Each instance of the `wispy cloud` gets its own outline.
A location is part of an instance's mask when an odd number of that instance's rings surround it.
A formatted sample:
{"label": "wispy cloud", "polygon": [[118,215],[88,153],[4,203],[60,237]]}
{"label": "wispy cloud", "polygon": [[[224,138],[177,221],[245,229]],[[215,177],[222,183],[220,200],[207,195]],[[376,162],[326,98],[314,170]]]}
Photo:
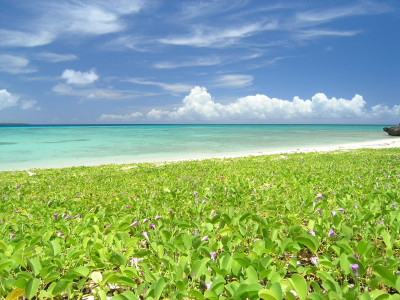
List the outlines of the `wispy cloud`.
{"label": "wispy cloud", "polygon": [[37,17],[25,20],[21,20],[19,28],[25,28],[25,30],[0,30],[1,47],[33,47],[46,45],[51,43],[61,35],[69,34],[76,36],[82,36],[101,35],[119,32],[126,28],[121,16],[137,13],[145,6],[145,1],[140,0],[134,1],[123,0],[109,1],[93,1],[89,2],[79,1],[55,1],[51,2],[43,0],[39,0],[34,2],[24,2],[23,6],[27,7],[34,12]]}
{"label": "wispy cloud", "polygon": [[23,57],[13,55],[1,54],[0,55],[0,72],[4,72],[12,74],[30,73],[37,72],[37,69],[31,66],[30,65],[30,61],[27,59]]}
{"label": "wispy cloud", "polygon": [[119,114],[121,115],[115,114],[103,114],[100,116],[98,120],[100,121],[115,122],[120,123],[118,122],[125,123],[130,122],[134,120],[136,120],[143,116],[143,114],[139,112],[133,112],[135,113],[125,114]]}
{"label": "wispy cloud", "polygon": [[360,30],[346,31],[318,29],[312,29],[308,30],[304,30],[294,33],[295,38],[298,40],[309,40],[322,37],[334,36],[347,37],[349,37],[354,36],[362,32]]}
{"label": "wispy cloud", "polygon": [[137,94],[131,91],[126,91],[110,89],[92,88],[89,89],[85,88],[76,88],[70,85],[59,83],[52,88],[52,91],[57,94],[62,95],[77,97],[82,99],[93,100],[103,99],[108,100],[114,100],[131,99],[133,98],[149,96],[155,94]]}
{"label": "wispy cloud", "polygon": [[133,78],[127,80],[126,81],[141,85],[152,85],[157,86],[165,90],[166,91],[173,93],[179,93],[186,92],[190,91],[193,87],[193,86],[185,84],[180,83],[170,84],[161,82],[149,81]]}
{"label": "wispy cloud", "polygon": [[160,69],[169,69],[187,67],[197,67],[208,66],[217,65],[221,63],[222,62],[220,58],[218,57],[213,56],[211,57],[201,57],[193,58],[192,60],[188,60],[179,62],[161,62],[154,64],[154,67]]}
{"label": "wispy cloud", "polygon": [[42,60],[54,63],[69,61],[77,60],[79,58],[75,55],[71,54],[60,54],[48,52],[41,52],[43,53],[38,53],[35,55],[33,56],[37,59]]}
{"label": "wispy cloud", "polygon": [[241,39],[248,37],[262,31],[277,29],[277,22],[259,22],[257,23],[248,24],[240,26],[219,28],[214,27],[196,26],[189,34],[182,36],[175,36],[158,40],[165,44],[185,46],[200,47],[210,47],[223,48],[234,44]]}
{"label": "wispy cloud", "polygon": [[239,74],[229,74],[225,75],[222,75],[216,78],[213,84],[213,86],[219,87],[232,88],[240,88],[245,87],[251,85],[253,80],[253,76],[249,75]]}
{"label": "wispy cloud", "polygon": [[355,4],[339,7],[330,8],[330,9],[311,10],[300,12],[296,14],[296,18],[298,21],[314,23],[323,23],[332,21],[339,18],[350,17],[362,15],[377,14],[385,13],[391,11],[391,8],[386,4],[382,2],[364,1],[360,1]]}

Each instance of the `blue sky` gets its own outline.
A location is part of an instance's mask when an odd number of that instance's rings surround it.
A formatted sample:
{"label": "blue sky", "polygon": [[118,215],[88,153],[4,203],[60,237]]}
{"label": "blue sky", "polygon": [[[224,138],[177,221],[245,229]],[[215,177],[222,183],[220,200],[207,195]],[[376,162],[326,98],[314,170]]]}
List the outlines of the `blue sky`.
{"label": "blue sky", "polygon": [[134,1],[50,1],[46,0],[24,1],[2,0],[0,4],[0,122],[53,123],[256,123],[326,123],[391,124],[400,122],[400,2],[396,0],[324,1],[317,0],[299,1],[224,0],[216,1]]}

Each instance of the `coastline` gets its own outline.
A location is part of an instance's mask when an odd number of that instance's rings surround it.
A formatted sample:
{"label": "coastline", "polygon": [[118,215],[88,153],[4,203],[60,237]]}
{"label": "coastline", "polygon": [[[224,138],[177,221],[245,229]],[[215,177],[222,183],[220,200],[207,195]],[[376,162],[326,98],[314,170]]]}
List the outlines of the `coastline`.
{"label": "coastline", "polygon": [[381,140],[383,139],[360,142],[323,146],[315,146],[282,148],[278,148],[266,150],[252,150],[231,154],[201,155],[189,156],[182,158],[176,158],[172,157],[168,158],[152,159],[121,159],[111,161],[106,159],[102,159],[94,162],[76,163],[67,164],[58,162],[44,162],[40,163],[40,166],[24,167],[16,167],[16,168],[0,170],[0,172],[13,171],[22,171],[38,169],[55,169],[77,167],[86,167],[106,165],[121,165],[147,163],[163,163],[185,161],[193,161],[211,159],[216,159],[235,158],[257,156],[302,153],[321,152],[344,151],[368,148],[376,149],[383,148],[400,148],[400,138],[396,137],[388,137],[387,139]]}

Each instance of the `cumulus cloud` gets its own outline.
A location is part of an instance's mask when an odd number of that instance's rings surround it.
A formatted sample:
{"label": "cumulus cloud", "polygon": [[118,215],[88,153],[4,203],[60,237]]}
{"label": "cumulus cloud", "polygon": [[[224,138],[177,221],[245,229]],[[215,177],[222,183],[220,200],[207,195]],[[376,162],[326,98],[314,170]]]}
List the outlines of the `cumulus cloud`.
{"label": "cumulus cloud", "polygon": [[12,55],[11,55],[4,54],[0,55],[0,72],[4,72],[12,74],[30,73],[34,72],[38,71],[37,70],[29,65],[30,61],[27,59],[23,57]]}
{"label": "cumulus cloud", "polygon": [[37,102],[34,100],[21,100],[19,96],[13,95],[10,93],[5,89],[1,89],[0,92],[0,110],[2,110],[6,108],[18,106],[21,109],[25,110],[34,108]]}
{"label": "cumulus cloud", "polygon": [[197,86],[191,90],[190,94],[185,97],[181,106],[172,110],[165,110],[153,109],[145,116],[150,120],[170,122],[229,122],[233,123],[242,122],[255,122],[274,123],[278,122],[303,123],[323,123],[327,122],[340,123],[367,123],[373,121],[379,122],[383,120],[392,122],[400,117],[400,105],[389,107],[380,105],[375,106],[368,110],[366,107],[366,102],[361,95],[356,94],[352,99],[337,98],[333,97],[329,99],[324,93],[318,93],[309,99],[304,100],[296,96],[291,100],[273,98],[260,94],[239,98],[235,102],[224,104],[216,102],[204,87]]}
{"label": "cumulus cloud", "polygon": [[111,114],[103,114],[99,117],[99,121],[116,122],[124,122],[124,123],[136,120],[141,117],[142,117],[142,113],[138,112],[133,112],[135,113],[121,115]]}
{"label": "cumulus cloud", "polygon": [[66,79],[67,84],[84,86],[92,83],[99,79],[99,77],[96,73],[94,69],[91,70],[87,72],[76,71],[71,69],[67,69],[62,73],[61,78]]}

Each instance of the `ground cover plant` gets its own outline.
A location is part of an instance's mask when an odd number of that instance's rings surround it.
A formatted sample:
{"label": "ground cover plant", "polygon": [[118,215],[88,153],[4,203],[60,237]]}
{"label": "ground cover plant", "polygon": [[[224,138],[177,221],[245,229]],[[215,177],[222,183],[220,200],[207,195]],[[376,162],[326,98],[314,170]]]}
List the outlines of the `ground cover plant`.
{"label": "ground cover plant", "polygon": [[84,299],[93,296],[97,299],[314,299],[399,299],[400,233],[400,158],[398,149],[365,149],[340,152],[275,155],[243,158],[165,163],[121,165],[7,172],[0,172],[0,298],[16,299],[20,297],[44,299]]}

